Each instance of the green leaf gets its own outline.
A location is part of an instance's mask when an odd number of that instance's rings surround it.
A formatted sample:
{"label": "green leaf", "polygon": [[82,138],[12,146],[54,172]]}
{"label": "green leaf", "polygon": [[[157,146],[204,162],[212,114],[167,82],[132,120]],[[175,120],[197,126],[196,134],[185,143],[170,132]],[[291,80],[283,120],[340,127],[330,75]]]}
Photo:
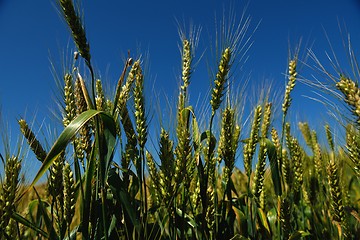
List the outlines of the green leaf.
{"label": "green leaf", "polygon": [[33,230],[38,234],[41,234],[45,239],[49,239],[49,237],[47,233],[41,229],[39,228],[33,223],[27,219],[18,214],[19,213],[13,212],[12,217],[16,222],[20,223],[25,226]]}
{"label": "green leaf", "polygon": [[258,216],[260,220],[259,223],[261,224],[262,228],[266,230],[267,231],[263,231],[263,234],[264,232],[266,236],[271,236],[271,230],[269,225],[268,220],[265,213],[264,212],[261,208],[258,208],[257,210]]}
{"label": "green leaf", "polygon": [[125,185],[116,172],[117,171],[113,168],[109,170],[108,183],[113,194],[115,199],[120,202],[123,208],[124,212],[128,215],[130,219],[132,224],[139,234],[140,230],[140,226],[141,226],[137,215],[136,208],[133,203],[134,203],[134,199],[131,199],[129,193],[128,193]]}
{"label": "green leaf", "polygon": [[52,147],[48,154],[44,160],[43,163],[35,177],[29,188],[33,187],[37,182],[45,173],[54,161],[61,153],[65,149],[67,145],[75,136],[78,131],[91,119],[95,116],[99,114],[104,114],[103,112],[96,110],[91,110],[86,111],[82,113],[73,120],[63,131]]}
{"label": "green leaf", "polygon": [[34,187],[34,190],[38,198],[39,205],[38,206],[38,213],[40,213],[43,219],[47,229],[50,231],[49,239],[56,239],[56,232],[52,223],[52,222],[49,217],[43,202],[40,197],[38,193]]}

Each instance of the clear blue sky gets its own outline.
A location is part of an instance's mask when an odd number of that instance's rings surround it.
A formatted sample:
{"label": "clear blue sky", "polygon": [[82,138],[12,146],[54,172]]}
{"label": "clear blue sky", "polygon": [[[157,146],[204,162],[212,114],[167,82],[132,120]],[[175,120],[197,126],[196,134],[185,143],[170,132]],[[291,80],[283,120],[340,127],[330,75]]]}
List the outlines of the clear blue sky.
{"label": "clear blue sky", "polygon": [[[209,38],[214,36],[215,15],[221,16],[224,8],[228,11],[232,7],[239,17],[248,1],[225,0],[221,1],[212,0],[152,1],[102,1],[88,0],[81,3],[84,11],[87,36],[91,46],[92,59],[97,71],[106,82],[115,83],[123,66],[123,60],[129,49],[135,56],[138,49],[149,52],[149,69],[146,75],[149,89],[154,85],[160,95],[165,92],[172,96],[176,92],[178,84],[177,76],[180,71],[179,40],[176,19],[187,22],[191,21],[196,25],[203,27],[198,55],[206,48],[211,48]],[[49,58],[51,58],[58,70],[61,70],[61,56],[71,39],[66,25],[58,13],[54,0],[22,1],[0,0],[0,103],[3,119],[10,124],[12,135],[17,131],[16,119],[25,115],[28,122],[36,118],[36,123],[48,122],[49,109],[56,107],[53,93],[57,89],[51,72]],[[330,37],[334,48],[341,57],[344,52],[337,22],[346,23],[346,29],[351,35],[355,50],[359,50],[360,30],[360,2],[355,0],[319,0],[285,1],[254,0],[249,2],[246,13],[252,17],[251,30],[261,21],[253,37],[254,44],[249,52],[249,60],[243,65],[243,76],[251,76],[250,85],[258,86],[263,81],[273,81],[275,88],[283,88],[289,45],[295,46],[300,38],[303,38],[303,49],[312,46],[313,50],[321,57],[330,49],[325,37],[324,29]],[[293,108],[298,112],[299,120],[314,120],[310,115],[323,111],[322,120],[326,120],[326,113],[320,104],[301,95],[315,96],[310,89],[299,84],[294,91]],[[192,82],[192,98],[196,100],[198,92],[205,93],[208,89],[210,80],[205,69],[206,61],[212,61],[210,54],[205,54],[203,65],[199,65],[199,73],[195,72]]]}

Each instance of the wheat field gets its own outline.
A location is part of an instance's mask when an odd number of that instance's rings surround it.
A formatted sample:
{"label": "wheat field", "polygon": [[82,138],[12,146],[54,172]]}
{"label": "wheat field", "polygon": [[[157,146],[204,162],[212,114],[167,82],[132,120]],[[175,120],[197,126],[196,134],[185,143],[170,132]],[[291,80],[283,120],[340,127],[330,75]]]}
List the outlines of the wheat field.
{"label": "wheat field", "polygon": [[[24,184],[22,178],[22,155],[13,155],[8,151],[1,155],[4,171],[0,184],[0,239],[259,239],[357,239],[360,235],[360,93],[357,81],[341,73],[336,76],[332,75],[318,61],[318,68],[335,82],[333,89],[321,89],[337,94],[351,116],[341,127],[345,132],[343,141],[334,141],[333,129],[328,124],[320,131],[316,131],[306,122],[293,122],[290,117],[293,90],[300,83],[298,67],[301,62],[297,48],[289,58],[286,83],[279,107],[271,101],[269,95],[265,94],[256,99],[257,104],[250,111],[247,125],[243,124],[239,116],[242,108],[232,95],[230,79],[234,63],[246,44],[238,41],[248,34],[247,28],[231,33],[226,42],[219,47],[219,56],[207,104],[209,111],[199,112],[190,103],[189,87],[191,83],[196,45],[196,35],[181,35],[181,81],[178,91],[174,123],[169,129],[161,125],[159,136],[149,136],[151,129],[148,110],[151,106],[145,97],[143,59],[126,58],[112,98],[103,90],[103,81],[95,75],[90,46],[81,16],[71,0],[58,0],[59,6],[72,35],[76,48],[72,66],[62,75],[62,131],[50,148],[45,148],[25,118],[17,121],[26,144],[22,148],[29,148],[41,164],[30,184]],[[149,147],[149,139],[157,139],[155,148]],[[320,144],[319,135],[326,136],[327,144]],[[279,117],[280,125],[273,124],[275,119]],[[273,114],[278,107],[281,114]],[[48,179],[43,183],[39,181],[44,177]]]}

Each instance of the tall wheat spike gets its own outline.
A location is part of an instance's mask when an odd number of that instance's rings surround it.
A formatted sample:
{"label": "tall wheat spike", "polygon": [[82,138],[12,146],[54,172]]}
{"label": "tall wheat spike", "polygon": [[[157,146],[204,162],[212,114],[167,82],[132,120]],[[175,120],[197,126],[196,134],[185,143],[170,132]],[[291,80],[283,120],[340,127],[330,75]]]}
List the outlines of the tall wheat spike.
{"label": "tall wheat spike", "polygon": [[68,73],[64,76],[65,87],[64,85],[64,98],[65,106],[63,119],[63,123],[65,127],[75,118],[76,114],[76,109],[74,93],[74,88],[73,84],[72,75]]}
{"label": "tall wheat spike", "polygon": [[88,66],[90,66],[90,61],[91,57],[90,52],[90,47],[86,37],[85,29],[84,28],[81,20],[78,13],[76,11],[74,7],[73,2],[72,0],[60,0],[59,3],[65,19],[72,32],[72,34],[75,43],[81,56],[85,59]]}
{"label": "tall wheat spike", "polygon": [[295,57],[294,59],[289,62],[288,79],[289,80],[285,90],[284,100],[282,106],[282,110],[284,114],[285,117],[289,108],[291,103],[291,99],[290,94],[294,87],[296,82],[297,73],[296,69],[297,63],[297,58]]}
{"label": "tall wheat spike", "polygon": [[145,112],[145,105],[143,84],[144,82],[142,71],[140,67],[139,67],[136,72],[135,79],[136,79],[135,83],[134,94],[135,120],[136,118],[136,128],[138,135],[138,141],[140,148],[144,148],[145,144],[147,140],[147,126]]}
{"label": "tall wheat spike", "polygon": [[225,50],[223,51],[221,59],[218,67],[218,71],[216,75],[216,78],[214,82],[215,86],[212,90],[212,97],[210,102],[212,107],[212,115],[214,115],[216,110],[219,108],[224,94],[225,85],[230,68],[231,55],[231,51],[230,48],[225,48]]}

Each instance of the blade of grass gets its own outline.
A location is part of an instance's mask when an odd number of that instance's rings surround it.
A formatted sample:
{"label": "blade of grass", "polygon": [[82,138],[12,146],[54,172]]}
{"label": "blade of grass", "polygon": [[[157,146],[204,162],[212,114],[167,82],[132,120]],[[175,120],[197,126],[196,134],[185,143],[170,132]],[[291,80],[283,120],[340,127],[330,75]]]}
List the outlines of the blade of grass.
{"label": "blade of grass", "polygon": [[45,173],[54,161],[59,155],[66,147],[68,143],[72,140],[78,131],[91,119],[95,116],[101,114],[106,114],[100,111],[90,109],[82,113],[73,120],[63,131],[52,147],[39,170],[29,188],[33,187],[38,181]]}

